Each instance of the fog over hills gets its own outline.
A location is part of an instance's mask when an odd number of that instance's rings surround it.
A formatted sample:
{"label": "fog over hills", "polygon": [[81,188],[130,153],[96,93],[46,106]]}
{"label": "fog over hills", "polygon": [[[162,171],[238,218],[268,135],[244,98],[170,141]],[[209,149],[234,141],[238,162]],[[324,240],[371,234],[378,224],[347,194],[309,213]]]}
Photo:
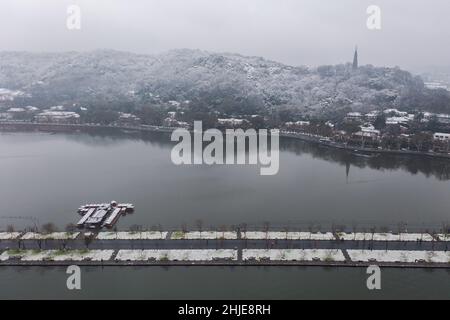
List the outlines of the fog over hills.
{"label": "fog over hills", "polygon": [[81,103],[95,105],[95,101],[123,101],[148,105],[163,104],[169,101],[188,101],[204,104],[210,108],[233,113],[254,113],[275,108],[295,109],[302,113],[315,115],[342,110],[364,111],[383,108],[416,109],[450,113],[450,93],[444,90],[430,90],[425,88],[422,79],[400,69],[369,66],[361,66],[355,71],[350,64],[311,68],[290,66],[258,57],[249,57],[236,54],[214,53],[197,50],[179,49],[156,55],[146,55],[107,50],[100,50],[87,52],[48,53],[0,52],[0,87],[23,91],[31,96],[25,103],[31,103],[35,105]]}

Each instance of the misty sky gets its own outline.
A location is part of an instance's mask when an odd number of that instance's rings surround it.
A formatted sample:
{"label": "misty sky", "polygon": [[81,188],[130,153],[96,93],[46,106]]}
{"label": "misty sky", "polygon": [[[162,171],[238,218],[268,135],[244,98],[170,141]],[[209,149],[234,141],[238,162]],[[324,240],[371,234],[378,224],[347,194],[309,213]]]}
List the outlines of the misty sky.
{"label": "misty sky", "polygon": [[[112,49],[143,53],[156,53],[175,48],[191,48],[222,52],[232,52],[263,57],[293,65],[310,65],[333,64],[351,61],[356,43],[360,50],[360,60],[362,64],[400,66],[412,70],[431,65],[450,65],[450,0],[219,0],[0,0],[0,50],[65,51],[82,51],[96,49]],[[379,5],[382,10],[382,31],[372,31],[366,28],[366,8],[372,4]],[[78,31],[70,31],[66,28],[67,8],[70,4],[80,5],[82,12],[82,28]]]}

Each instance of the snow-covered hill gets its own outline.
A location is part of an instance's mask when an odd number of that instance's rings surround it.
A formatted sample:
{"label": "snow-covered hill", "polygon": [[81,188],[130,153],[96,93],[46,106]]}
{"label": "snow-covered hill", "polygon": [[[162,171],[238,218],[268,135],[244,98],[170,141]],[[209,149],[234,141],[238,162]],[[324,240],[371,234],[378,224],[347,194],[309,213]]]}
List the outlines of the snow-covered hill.
{"label": "snow-covered hill", "polygon": [[0,87],[23,91],[32,95],[32,97],[57,104],[72,102],[84,102],[93,99],[126,99],[150,103],[174,101],[201,101],[209,106],[225,108],[229,105],[239,105],[252,111],[259,108],[294,108],[304,112],[315,114],[337,109],[369,110],[384,107],[411,108],[423,108],[438,111],[450,111],[450,97],[448,93],[426,90],[421,79],[397,68],[379,68],[364,65],[354,72],[350,65],[324,66],[314,69],[290,66],[256,57],[248,57],[235,54],[221,54],[195,50],[174,50],[158,55],[144,55],[106,50],[88,52],[48,53],[0,52]]}

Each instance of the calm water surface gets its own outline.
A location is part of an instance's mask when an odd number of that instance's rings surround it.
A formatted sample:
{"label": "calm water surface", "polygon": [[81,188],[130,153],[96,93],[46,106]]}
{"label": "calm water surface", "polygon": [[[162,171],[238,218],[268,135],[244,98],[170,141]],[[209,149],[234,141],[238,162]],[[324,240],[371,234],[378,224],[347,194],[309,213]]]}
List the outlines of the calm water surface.
{"label": "calm water surface", "polygon": [[[99,131],[94,134],[0,133],[0,196],[3,205],[0,214],[0,230],[13,223],[17,228],[31,226],[32,221],[17,217],[35,217],[39,223],[53,222],[61,229],[79,218],[75,211],[82,203],[115,201],[135,203],[137,209],[135,213],[120,220],[118,228],[126,229],[135,224],[150,228],[159,225],[168,228],[179,228],[184,224],[193,227],[198,219],[208,228],[229,227],[245,223],[257,228],[267,221],[275,228],[283,226],[328,229],[332,223],[360,228],[394,226],[404,221],[410,229],[438,228],[450,219],[450,162],[410,157],[384,156],[372,159],[362,158],[342,152],[287,139],[281,141],[280,172],[275,177],[260,176],[257,166],[174,166],[170,160],[171,143],[168,135]],[[449,273],[445,271],[403,270],[386,270],[384,274],[384,288],[381,293],[369,293],[365,287],[365,271],[357,269],[288,268],[170,268],[87,269],[84,275],[86,283],[81,293],[70,293],[65,290],[66,273],[60,269],[21,269],[1,268],[0,273],[0,298],[81,298],[97,297],[106,298],[321,298],[450,298]]]}

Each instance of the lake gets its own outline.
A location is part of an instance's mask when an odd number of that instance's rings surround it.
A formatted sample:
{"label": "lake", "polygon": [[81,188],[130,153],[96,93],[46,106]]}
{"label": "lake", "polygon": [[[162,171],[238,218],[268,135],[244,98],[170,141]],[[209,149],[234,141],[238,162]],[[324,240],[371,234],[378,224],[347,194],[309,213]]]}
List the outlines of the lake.
{"label": "lake", "polygon": [[[437,230],[450,221],[450,161],[415,157],[384,155],[370,159],[292,139],[281,139],[280,144],[280,172],[274,176],[260,176],[258,166],[174,166],[169,158],[173,145],[168,134],[99,130],[93,133],[0,133],[0,194],[3,206],[0,216],[0,230],[12,224],[18,229],[33,226],[32,216],[40,225],[51,221],[61,230],[78,220],[77,208],[82,204],[114,201],[134,203],[137,212],[120,219],[117,229],[127,229],[136,224],[148,229],[158,226],[169,229],[178,229],[185,225],[194,229],[199,219],[205,228],[232,228],[245,223],[249,228],[262,228],[265,222],[274,228],[329,230],[333,224],[349,229],[390,228],[395,232],[400,224],[410,230]],[[425,297],[450,298],[450,274],[444,270],[385,270],[385,289],[375,294],[365,288],[366,273],[363,269],[285,268],[181,268],[111,268],[86,270],[86,285],[80,293],[69,293],[65,287],[66,273],[61,269],[0,269],[0,298],[23,297],[100,298],[289,298],[414,298]],[[30,286],[43,288],[29,291]]]}

